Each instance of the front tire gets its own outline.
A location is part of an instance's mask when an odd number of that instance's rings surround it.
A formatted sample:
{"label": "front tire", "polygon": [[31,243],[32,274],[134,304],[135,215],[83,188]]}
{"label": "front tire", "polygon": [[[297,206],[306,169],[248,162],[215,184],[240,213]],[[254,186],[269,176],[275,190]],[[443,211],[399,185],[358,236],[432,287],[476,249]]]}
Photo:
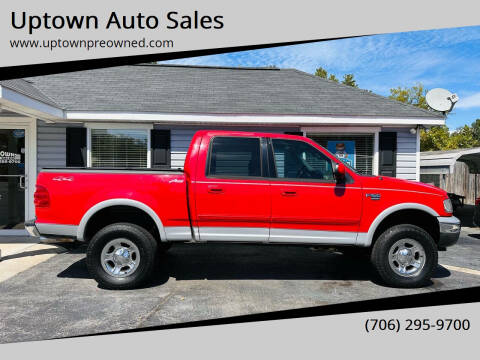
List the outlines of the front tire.
{"label": "front tire", "polygon": [[411,288],[418,287],[425,285],[432,275],[438,263],[438,252],[436,244],[430,235],[424,230],[417,226],[406,224],[392,226],[379,236],[373,247],[371,257],[371,261],[380,276],[386,284],[395,287]]}
{"label": "front tire", "polygon": [[145,229],[137,225],[129,223],[116,223],[107,226],[96,233],[90,242],[87,251],[86,260],[88,271],[101,287],[109,289],[130,289],[138,287],[145,284],[151,276],[154,270],[157,251],[157,243],[153,236]]}

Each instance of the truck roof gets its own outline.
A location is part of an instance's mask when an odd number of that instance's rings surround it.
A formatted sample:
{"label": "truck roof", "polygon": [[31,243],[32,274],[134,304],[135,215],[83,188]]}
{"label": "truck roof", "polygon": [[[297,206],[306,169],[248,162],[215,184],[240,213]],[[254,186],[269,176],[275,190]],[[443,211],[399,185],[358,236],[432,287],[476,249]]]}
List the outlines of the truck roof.
{"label": "truck roof", "polygon": [[302,136],[279,133],[255,132],[238,131],[222,130],[200,130],[195,133],[195,137],[202,136],[216,136],[220,135],[225,136],[247,136],[262,137],[281,138],[301,140],[310,140],[307,138]]}

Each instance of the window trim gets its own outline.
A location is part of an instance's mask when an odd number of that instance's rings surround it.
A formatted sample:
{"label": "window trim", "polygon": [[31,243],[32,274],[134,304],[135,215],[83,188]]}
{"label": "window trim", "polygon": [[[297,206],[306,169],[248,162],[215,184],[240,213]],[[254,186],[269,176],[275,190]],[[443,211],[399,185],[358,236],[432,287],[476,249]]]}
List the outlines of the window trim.
{"label": "window trim", "polygon": [[147,132],[147,164],[146,168],[151,168],[151,131],[153,128],[153,124],[143,124],[125,123],[121,124],[107,123],[89,123],[84,125],[87,129],[87,167],[90,168],[92,167],[92,152],[91,131],[92,129],[109,130],[120,130],[124,129],[137,130],[143,130]]}
{"label": "window trim", "polygon": [[290,141],[301,142],[306,144],[313,148],[319,152],[327,158],[331,162],[332,168],[332,173],[333,177],[332,180],[316,179],[289,178],[282,178],[278,177],[278,175],[274,153],[273,142],[274,138],[269,138],[269,158],[273,159],[273,163],[274,177],[270,177],[269,180],[273,181],[282,182],[296,182],[311,183],[336,184],[335,174],[333,170],[336,162],[314,146],[307,142],[306,141],[289,139],[282,139],[280,140]]}
{"label": "window trim", "polygon": [[[264,167],[262,153],[262,137],[258,136],[233,136],[215,135],[210,138],[208,146],[208,150],[206,162],[205,167],[205,177],[209,179],[242,180],[246,180],[250,179],[255,180],[265,180]],[[248,176],[234,175],[236,176],[228,175],[210,175],[210,164],[212,148],[212,144],[215,138],[223,138],[258,139],[259,145],[260,172],[260,176]]]}

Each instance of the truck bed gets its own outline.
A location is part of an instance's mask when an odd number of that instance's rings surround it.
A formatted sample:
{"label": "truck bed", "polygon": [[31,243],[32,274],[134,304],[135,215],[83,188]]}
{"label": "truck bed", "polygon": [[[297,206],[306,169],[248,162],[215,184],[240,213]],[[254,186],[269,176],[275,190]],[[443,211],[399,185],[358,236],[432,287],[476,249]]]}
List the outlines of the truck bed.
{"label": "truck bed", "polygon": [[[190,224],[187,203],[186,176],[182,169],[163,168],[159,169],[133,168],[90,168],[79,167],[75,168],[45,168],[40,171],[37,181],[37,193],[40,186],[48,202],[48,206],[36,206],[37,227],[70,229],[68,233],[74,233],[89,210],[93,208],[98,209],[117,206],[136,206],[144,211],[150,212],[155,218],[161,219],[162,226],[185,226],[189,228]],[[50,234],[52,230],[46,230],[45,233]]]}

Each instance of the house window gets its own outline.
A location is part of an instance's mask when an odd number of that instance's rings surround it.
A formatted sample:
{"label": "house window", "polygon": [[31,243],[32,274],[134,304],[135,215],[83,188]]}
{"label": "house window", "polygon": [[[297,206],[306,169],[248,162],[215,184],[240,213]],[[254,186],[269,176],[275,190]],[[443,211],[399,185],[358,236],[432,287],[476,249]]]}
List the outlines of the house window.
{"label": "house window", "polygon": [[149,153],[150,131],[146,129],[131,129],[127,128],[117,129],[108,129],[92,128],[90,131],[90,167],[106,167],[129,168],[137,167],[142,168],[150,166]]}
{"label": "house window", "polygon": [[[310,134],[307,136],[333,153],[332,145],[337,145],[335,144],[343,145],[345,150],[350,153],[346,160],[352,161],[350,164],[358,171],[363,174],[369,175],[373,174],[374,142],[374,134],[355,134],[329,133],[327,134]],[[350,150],[354,150],[352,155]],[[329,141],[331,146],[329,147]]]}

